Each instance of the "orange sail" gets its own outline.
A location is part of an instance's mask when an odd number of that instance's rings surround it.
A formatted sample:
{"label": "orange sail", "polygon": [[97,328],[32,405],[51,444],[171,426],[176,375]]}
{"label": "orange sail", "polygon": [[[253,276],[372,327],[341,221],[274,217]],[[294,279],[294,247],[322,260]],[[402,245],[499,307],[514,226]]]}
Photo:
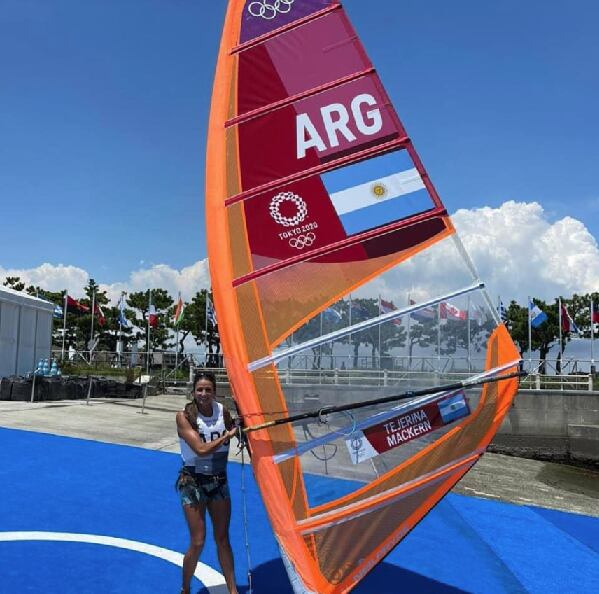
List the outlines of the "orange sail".
{"label": "orange sail", "polygon": [[[206,165],[206,212],[210,268],[221,341],[235,398],[246,427],[265,427],[248,433],[254,472],[295,593],[348,592],[386,555],[477,461],[497,430],[518,388],[514,377],[481,384],[476,381],[501,378],[518,368],[519,355],[500,321],[411,142],[340,3],[334,0],[229,0],[213,90]],[[381,397],[454,382],[458,377],[473,384],[466,390],[440,390],[380,404]],[[327,478],[344,479],[345,493],[320,488]],[[322,412],[296,421],[273,425],[268,423],[313,410]]]}

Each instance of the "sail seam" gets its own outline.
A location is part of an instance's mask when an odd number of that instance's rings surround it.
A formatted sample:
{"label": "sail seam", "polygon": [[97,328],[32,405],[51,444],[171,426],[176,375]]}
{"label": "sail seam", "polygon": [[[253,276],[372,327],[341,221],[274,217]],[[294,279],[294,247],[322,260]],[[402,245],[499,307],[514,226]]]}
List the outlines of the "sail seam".
{"label": "sail seam", "polygon": [[[463,466],[473,464],[482,454],[485,448],[478,448],[469,454],[437,469],[380,494],[369,497],[356,503],[347,505],[311,518],[299,521],[297,525],[301,527],[301,534],[304,535],[320,531],[355,519],[392,504],[399,500],[418,492],[430,486],[445,479],[447,474]],[[333,518],[326,523],[327,516]]]}
{"label": "sail seam", "polygon": [[403,136],[364,150],[356,152],[298,172],[290,175],[261,185],[242,192],[236,195],[230,197],[225,200],[225,206],[229,206],[236,203],[278,188],[289,183],[303,180],[311,176],[324,173],[339,167],[351,164],[385,152],[389,152],[394,149],[400,149],[408,145],[410,141],[409,136]]}
{"label": "sail seam", "polygon": [[374,66],[370,68],[348,75],[319,86],[261,107],[230,119],[225,122],[225,128],[240,124],[256,118],[260,116],[268,114],[294,102],[304,99],[364,77],[375,72]]}
{"label": "sail seam", "polygon": [[312,13],[285,25],[233,47],[230,51],[230,55],[234,55],[252,47],[260,44],[268,40],[293,29],[298,28],[307,23],[322,17],[329,13],[342,8],[340,3],[336,3],[316,12]]}
{"label": "sail seam", "polygon": [[404,315],[409,314],[453,298],[485,288],[483,283],[471,285],[436,298],[400,309],[395,310],[332,332],[288,348],[284,351],[256,360],[248,364],[248,370],[251,372],[306,350],[372,327],[381,323],[394,320]]}
{"label": "sail seam", "polygon": [[234,280],[232,284],[236,287],[271,273],[308,260],[327,255],[339,250],[376,237],[388,234],[399,229],[442,216],[447,212],[443,209],[434,209],[407,219],[404,219],[372,230],[361,233],[339,241],[305,253],[297,255],[264,267],[247,274]]}

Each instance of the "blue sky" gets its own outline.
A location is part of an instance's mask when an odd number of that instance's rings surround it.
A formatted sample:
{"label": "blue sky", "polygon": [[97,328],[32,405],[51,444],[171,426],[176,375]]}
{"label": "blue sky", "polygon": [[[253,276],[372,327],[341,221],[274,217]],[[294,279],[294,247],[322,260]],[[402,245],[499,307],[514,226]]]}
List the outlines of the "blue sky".
{"label": "blue sky", "polygon": [[[161,264],[179,271],[206,257],[203,206],[205,139],[212,80],[226,0],[0,0],[0,191],[3,223],[0,238],[0,270],[32,269],[44,263],[78,266],[101,283],[124,282],[133,271]],[[596,30],[599,6],[595,0],[539,0],[498,2],[426,0],[345,0],[345,6],[448,210],[499,207],[508,200],[540,203],[547,225],[569,215],[579,220],[594,237],[599,238],[599,114],[599,41]]]}

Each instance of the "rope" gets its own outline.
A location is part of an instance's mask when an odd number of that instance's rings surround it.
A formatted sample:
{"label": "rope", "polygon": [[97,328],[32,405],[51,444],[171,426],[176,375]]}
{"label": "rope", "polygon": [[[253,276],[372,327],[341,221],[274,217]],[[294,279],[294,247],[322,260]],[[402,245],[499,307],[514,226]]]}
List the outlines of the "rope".
{"label": "rope", "polygon": [[252,579],[252,570],[248,529],[247,497],[245,478],[245,466],[246,468],[244,452],[246,447],[245,435],[239,429],[241,459],[241,486],[242,496],[243,518],[244,536],[246,553],[248,586],[249,585],[248,594],[253,594]]}

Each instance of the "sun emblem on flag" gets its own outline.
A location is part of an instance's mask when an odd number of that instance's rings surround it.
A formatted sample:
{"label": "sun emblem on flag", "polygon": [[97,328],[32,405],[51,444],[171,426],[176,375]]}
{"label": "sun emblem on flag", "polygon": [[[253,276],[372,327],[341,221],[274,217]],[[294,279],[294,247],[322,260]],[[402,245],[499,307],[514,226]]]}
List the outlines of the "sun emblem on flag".
{"label": "sun emblem on flag", "polygon": [[371,186],[371,190],[373,194],[377,199],[381,199],[384,198],[387,194],[387,189],[385,185],[379,182],[376,183]]}

